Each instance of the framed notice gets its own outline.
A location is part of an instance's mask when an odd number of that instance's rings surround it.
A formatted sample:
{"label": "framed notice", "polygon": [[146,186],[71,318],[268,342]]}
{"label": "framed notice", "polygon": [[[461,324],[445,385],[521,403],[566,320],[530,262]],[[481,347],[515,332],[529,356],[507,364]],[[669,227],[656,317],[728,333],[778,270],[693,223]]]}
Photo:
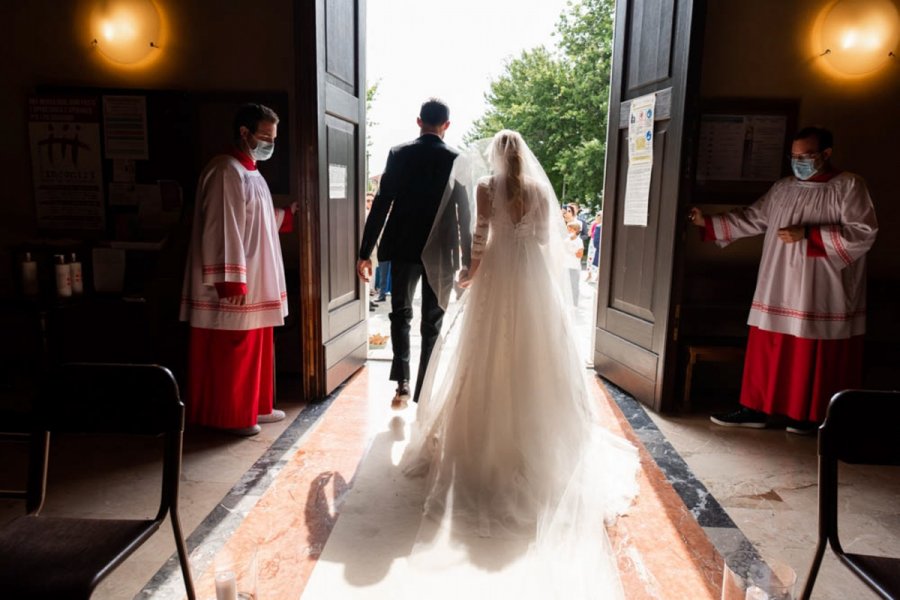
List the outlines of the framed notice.
{"label": "framed notice", "polygon": [[103,230],[105,226],[99,102],[97,96],[53,95],[42,95],[28,98],[28,122],[37,218],[37,224],[40,229],[59,230]]}
{"label": "framed notice", "polygon": [[702,102],[695,148],[694,199],[696,203],[714,203],[737,204],[752,202],[766,191],[775,181],[789,174],[789,154],[791,139],[797,128],[798,101],[794,100],[745,98],[747,99],[708,99]]}

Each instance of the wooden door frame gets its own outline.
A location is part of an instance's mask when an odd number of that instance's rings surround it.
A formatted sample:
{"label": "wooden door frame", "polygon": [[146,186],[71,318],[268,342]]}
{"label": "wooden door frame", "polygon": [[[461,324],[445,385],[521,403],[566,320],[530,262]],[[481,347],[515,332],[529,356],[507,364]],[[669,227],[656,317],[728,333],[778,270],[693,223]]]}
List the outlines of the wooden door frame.
{"label": "wooden door frame", "polygon": [[324,121],[319,118],[319,106],[324,105],[324,89],[323,64],[325,57],[320,54],[318,46],[318,31],[324,20],[324,14],[318,7],[318,1],[293,0],[295,55],[295,88],[294,103],[296,107],[294,124],[298,161],[296,171],[299,208],[299,255],[300,259],[299,320],[301,352],[301,389],[303,398],[310,401],[319,401],[325,396],[325,355],[323,346],[321,248],[319,193],[319,142],[325,135]]}

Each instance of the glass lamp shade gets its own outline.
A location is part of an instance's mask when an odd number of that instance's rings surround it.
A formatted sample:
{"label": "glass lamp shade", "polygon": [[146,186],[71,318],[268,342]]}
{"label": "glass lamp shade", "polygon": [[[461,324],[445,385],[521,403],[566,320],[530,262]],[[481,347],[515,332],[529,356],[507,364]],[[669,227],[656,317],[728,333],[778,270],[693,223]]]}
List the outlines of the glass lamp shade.
{"label": "glass lamp shade", "polygon": [[161,28],[161,17],[152,0],[100,0],[95,6],[90,18],[92,42],[96,49],[111,61],[124,64],[132,64],[140,62],[157,49]]}
{"label": "glass lamp shade", "polygon": [[890,0],[840,0],[832,6],[822,21],[820,41],[824,59],[836,70],[846,75],[853,76],[863,75],[876,71],[891,59],[891,52],[896,52],[898,41],[900,37],[900,16],[894,3]]}

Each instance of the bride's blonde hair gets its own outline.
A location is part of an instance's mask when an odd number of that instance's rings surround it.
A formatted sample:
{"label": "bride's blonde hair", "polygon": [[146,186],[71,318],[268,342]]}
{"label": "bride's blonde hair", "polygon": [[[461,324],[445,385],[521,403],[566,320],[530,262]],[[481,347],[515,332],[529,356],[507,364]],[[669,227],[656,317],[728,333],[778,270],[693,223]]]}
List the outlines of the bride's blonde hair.
{"label": "bride's blonde hair", "polygon": [[509,130],[501,130],[494,136],[492,148],[492,157],[495,165],[505,176],[506,191],[507,199],[512,205],[515,214],[522,215],[524,211],[524,204],[522,190],[523,186],[522,169],[522,139],[519,133]]}

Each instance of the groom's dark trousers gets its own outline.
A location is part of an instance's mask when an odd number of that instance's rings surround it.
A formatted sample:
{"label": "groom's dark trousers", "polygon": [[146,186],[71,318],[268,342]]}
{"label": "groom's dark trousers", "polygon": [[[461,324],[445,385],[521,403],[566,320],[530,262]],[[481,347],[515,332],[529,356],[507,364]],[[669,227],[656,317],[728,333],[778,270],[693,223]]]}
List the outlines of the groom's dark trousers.
{"label": "groom's dark trousers", "polygon": [[[424,272],[422,254],[433,225],[458,152],[446,145],[438,135],[424,134],[415,140],[392,148],[364,228],[358,259],[369,260],[377,242],[379,261],[391,261],[392,292],[391,333],[394,356],[390,379],[397,381],[410,381],[410,325],[413,312],[412,303],[417,283],[422,280],[422,349],[413,399],[418,400],[430,355],[440,331],[443,312]],[[461,265],[468,268],[471,243],[469,227],[468,201],[464,192],[457,208],[466,214],[460,216],[458,238],[445,241],[448,253],[461,252]]]}
{"label": "groom's dark trousers", "polygon": [[413,399],[418,401],[428,363],[440,331],[444,313],[430,284],[421,262],[410,262],[394,259],[391,264],[392,290],[391,294],[392,310],[390,314],[393,357],[390,375],[390,380],[410,380],[410,332],[413,313],[412,304],[417,284],[421,278],[422,299],[420,331],[422,340],[421,351]]}

